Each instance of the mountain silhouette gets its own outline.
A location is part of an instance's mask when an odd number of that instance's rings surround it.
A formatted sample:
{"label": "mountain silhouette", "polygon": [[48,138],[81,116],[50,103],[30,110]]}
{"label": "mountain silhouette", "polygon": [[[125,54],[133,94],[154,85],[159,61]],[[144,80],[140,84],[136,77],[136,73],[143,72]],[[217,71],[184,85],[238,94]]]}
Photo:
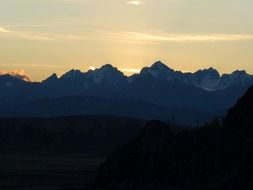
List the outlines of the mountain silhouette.
{"label": "mountain silhouette", "polygon": [[253,110],[253,87],[250,87],[247,92],[243,97],[239,99],[237,103],[233,108],[228,111],[228,114],[225,121],[225,126],[226,124],[229,128],[230,127],[248,128],[253,126],[253,120],[252,116]]}
{"label": "mountain silhouette", "polygon": [[[116,106],[113,112],[120,115],[128,113],[126,116],[140,117],[140,114],[133,115],[134,111],[129,108],[136,107],[137,104],[146,104],[145,109],[148,110],[147,105],[154,105],[163,108],[154,115],[164,115],[160,117],[153,118],[158,119],[169,120],[174,117],[180,118],[177,121],[183,121],[186,115],[184,110],[188,110],[194,113],[203,113],[208,116],[201,117],[194,123],[210,121],[214,116],[218,116],[224,113],[235,104],[237,99],[245,93],[248,88],[253,82],[253,77],[244,71],[236,71],[230,74],[226,74],[220,75],[215,69],[211,68],[198,71],[194,73],[184,73],[180,71],[176,71],[159,61],[148,67],[143,68],[140,73],[129,77],[125,76],[121,71],[109,64],[107,64],[98,69],[83,72],[79,70],[71,70],[59,77],[55,74],[53,74],[41,82],[31,82],[22,80],[22,78],[9,75],[4,75],[0,76],[0,105],[2,109],[0,112],[0,116],[21,116],[31,114],[30,116],[34,115],[32,110],[43,101],[48,109],[50,109],[51,99],[57,102],[62,101],[64,97],[68,99],[77,99],[89,97],[95,97],[100,103],[99,99],[106,101],[110,100],[113,105],[117,105],[112,102],[123,101],[120,108]],[[37,109],[37,116],[44,115],[50,116],[49,112],[54,116],[64,114],[61,110],[60,102],[55,109],[55,114],[50,111],[45,114],[45,109]],[[80,115],[85,113],[89,114],[88,109],[85,111],[80,111],[77,101],[68,114],[72,115],[76,114]],[[147,119],[151,114],[146,114],[148,111],[144,111],[142,115]],[[98,103],[94,103],[94,110],[100,109]],[[128,105],[124,103],[127,98],[133,105]],[[172,108],[179,111],[173,115]],[[196,119],[198,114],[194,115],[191,120]],[[66,109],[71,105],[65,102]],[[187,121],[186,124],[192,123],[192,121]],[[86,106],[81,101],[80,105]],[[154,110],[151,106],[150,111]],[[167,114],[166,118],[162,117]],[[102,113],[98,111],[97,114]]]}
{"label": "mountain silhouette", "polygon": [[193,129],[179,132],[175,132],[171,126],[159,121],[152,121],[147,123],[145,128],[141,134],[111,155],[105,163],[99,169],[94,186],[95,189],[144,189],[150,190],[156,189],[160,190],[165,189],[182,189],[221,190],[225,189],[234,190],[240,189],[249,190],[253,188],[253,156],[252,152],[253,148],[253,139],[252,116],[253,88],[250,88],[248,91],[229,112],[223,125],[218,120],[212,123],[198,129]]}

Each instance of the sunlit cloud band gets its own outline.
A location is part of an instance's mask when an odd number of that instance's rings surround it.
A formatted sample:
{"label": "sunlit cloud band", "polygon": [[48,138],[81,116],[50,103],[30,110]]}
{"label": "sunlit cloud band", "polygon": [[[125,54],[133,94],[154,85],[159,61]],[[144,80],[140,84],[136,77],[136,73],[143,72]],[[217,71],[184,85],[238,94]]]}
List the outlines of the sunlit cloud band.
{"label": "sunlit cloud band", "polygon": [[6,33],[10,32],[10,31],[2,27],[0,27],[0,33]]}
{"label": "sunlit cloud band", "polygon": [[153,32],[147,33],[135,32],[123,31],[119,32],[95,31],[88,31],[82,35],[68,34],[56,34],[52,33],[50,34],[36,33],[28,31],[16,31],[7,29],[3,27],[0,27],[0,37],[11,38],[16,38],[30,40],[39,41],[56,42],[79,41],[88,41],[92,40],[101,41],[118,41],[130,43],[145,43],[168,42],[176,42],[180,43],[187,42],[218,42],[241,41],[253,41],[253,34],[211,34],[213,33],[207,34],[180,34],[160,32]]}
{"label": "sunlit cloud band", "polygon": [[55,39],[46,35],[29,32],[25,31],[27,32],[18,31],[14,31],[6,29],[7,28],[0,27],[0,37],[10,38],[25,39],[29,40],[44,41],[54,41]]}
{"label": "sunlit cloud band", "polygon": [[122,39],[126,39],[136,41],[145,41],[156,42],[154,41],[163,42],[209,42],[230,41],[242,41],[253,40],[253,35],[235,34],[170,34],[168,33],[156,34],[129,32],[122,32],[124,33],[118,35],[119,37],[120,35]]}

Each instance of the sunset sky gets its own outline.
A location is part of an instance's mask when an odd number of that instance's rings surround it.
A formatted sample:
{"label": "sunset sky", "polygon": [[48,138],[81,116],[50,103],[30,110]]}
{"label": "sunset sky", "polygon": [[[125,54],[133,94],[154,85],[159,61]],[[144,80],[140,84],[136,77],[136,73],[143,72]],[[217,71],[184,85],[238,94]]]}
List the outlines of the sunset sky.
{"label": "sunset sky", "polygon": [[35,81],[40,81],[55,71],[59,75],[73,68],[85,71],[92,67],[99,67],[104,64],[109,63],[116,66],[128,75],[144,66],[148,66],[158,60],[165,62],[168,66],[177,70],[188,71],[195,71],[199,69],[211,67],[218,69],[221,73],[230,72],[237,69],[244,69],[253,74],[253,0],[142,0],[138,1],[116,0],[0,0],[0,73],[11,71],[25,72]]}

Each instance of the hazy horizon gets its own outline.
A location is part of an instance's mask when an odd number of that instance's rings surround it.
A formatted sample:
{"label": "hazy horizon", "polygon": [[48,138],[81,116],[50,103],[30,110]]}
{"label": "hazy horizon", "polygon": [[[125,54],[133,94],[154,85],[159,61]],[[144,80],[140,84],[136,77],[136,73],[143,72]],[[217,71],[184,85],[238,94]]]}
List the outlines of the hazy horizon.
{"label": "hazy horizon", "polygon": [[40,81],[53,73],[60,75],[71,69],[77,69],[85,71],[92,67],[98,68],[107,63],[114,65],[129,75],[145,66],[149,66],[157,60],[161,60],[170,67],[176,70],[193,72],[197,70],[212,67],[216,69],[221,73],[230,73],[235,70],[245,70],[249,73],[253,73],[253,25],[252,16],[253,0],[215,0],[211,1],[205,0],[142,0],[138,1],[122,0],[34,0],[0,0],[1,5],[0,10],[0,72],[18,71],[27,75],[35,81]]}
{"label": "hazy horizon", "polygon": [[[72,68],[61,73],[60,74],[52,70],[52,73],[51,73],[43,78],[42,78],[39,80],[35,80],[24,71],[26,70],[4,70],[0,70],[0,76],[3,75],[9,74],[15,76],[15,75],[19,75],[24,77],[23,80],[33,82],[41,82],[49,77],[54,74],[56,74],[58,78],[59,78],[68,72],[72,70],[79,70],[83,73],[85,73],[91,70],[101,69],[104,65],[112,65],[114,68],[115,66],[109,63],[107,63],[97,67],[90,66],[87,70],[82,70],[74,68]],[[161,63],[166,65],[171,69],[172,69],[176,72],[178,71],[184,73],[194,73],[201,70],[214,69],[220,74],[220,76],[224,75],[225,74],[231,74],[236,71],[246,71],[247,74],[253,75],[252,73],[250,73],[246,70],[237,69],[230,72],[225,72],[223,73],[216,69],[217,68],[210,67],[204,68],[200,68],[194,71],[189,71],[177,70],[171,67],[167,64],[163,62]],[[154,63],[158,62],[162,62],[159,60],[151,64],[145,66],[139,69],[135,69],[121,68],[115,67],[126,76],[129,77],[136,74],[140,74],[141,70],[145,67],[151,67]]]}

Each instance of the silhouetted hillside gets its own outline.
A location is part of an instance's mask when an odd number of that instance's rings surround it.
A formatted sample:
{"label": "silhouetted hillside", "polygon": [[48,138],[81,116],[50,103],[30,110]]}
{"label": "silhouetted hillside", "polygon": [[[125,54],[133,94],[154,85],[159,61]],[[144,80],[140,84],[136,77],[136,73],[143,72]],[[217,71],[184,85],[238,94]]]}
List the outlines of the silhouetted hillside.
{"label": "silhouetted hillside", "polygon": [[228,127],[232,127],[232,126],[241,128],[246,127],[246,128],[251,127],[253,127],[253,87],[251,87],[243,97],[238,100],[237,104],[233,108],[228,111],[228,114],[225,123]]}
{"label": "silhouetted hillside", "polygon": [[131,141],[113,154],[99,169],[95,184],[96,189],[127,189],[136,190],[142,189],[149,190],[177,189],[181,190],[185,189],[202,190],[249,190],[253,188],[253,140],[252,115],[253,88],[251,88],[244,97],[239,100],[236,106],[229,111],[224,126],[217,121],[198,129],[184,131],[176,133],[172,131],[170,126],[160,122],[149,122],[142,133],[138,137]]}

